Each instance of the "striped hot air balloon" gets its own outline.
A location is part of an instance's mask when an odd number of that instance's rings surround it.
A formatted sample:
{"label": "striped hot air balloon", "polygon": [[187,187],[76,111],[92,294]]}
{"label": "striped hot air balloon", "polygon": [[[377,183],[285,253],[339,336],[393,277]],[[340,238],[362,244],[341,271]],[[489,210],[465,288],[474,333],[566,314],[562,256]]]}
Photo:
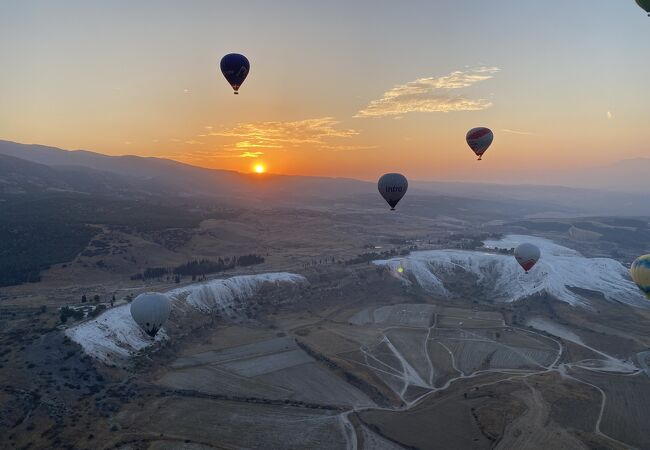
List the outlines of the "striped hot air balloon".
{"label": "striped hot air balloon", "polygon": [[478,160],[481,160],[483,155],[491,145],[493,141],[494,136],[492,131],[488,128],[482,127],[478,127],[472,129],[467,133],[466,138],[467,143],[474,153],[478,156]]}
{"label": "striped hot air balloon", "polygon": [[648,299],[650,299],[650,254],[646,254],[636,259],[632,264],[630,270],[630,274],[632,279],[637,285],[645,294]]}

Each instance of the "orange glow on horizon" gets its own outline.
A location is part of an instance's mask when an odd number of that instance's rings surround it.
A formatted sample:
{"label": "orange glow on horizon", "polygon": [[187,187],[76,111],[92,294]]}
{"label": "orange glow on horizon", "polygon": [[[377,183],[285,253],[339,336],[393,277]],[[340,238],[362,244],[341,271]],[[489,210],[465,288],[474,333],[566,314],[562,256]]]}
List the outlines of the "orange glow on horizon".
{"label": "orange glow on horizon", "polygon": [[253,169],[255,173],[260,174],[265,173],[266,171],[266,167],[262,164],[256,164]]}

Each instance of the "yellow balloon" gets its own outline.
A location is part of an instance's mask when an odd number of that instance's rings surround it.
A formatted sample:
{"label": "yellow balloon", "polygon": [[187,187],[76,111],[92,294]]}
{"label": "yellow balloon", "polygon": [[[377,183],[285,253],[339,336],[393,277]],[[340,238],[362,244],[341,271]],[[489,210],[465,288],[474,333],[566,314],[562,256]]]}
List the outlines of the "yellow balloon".
{"label": "yellow balloon", "polygon": [[650,253],[645,255],[641,256],[634,261],[630,269],[630,274],[633,280],[637,285],[645,294],[648,299],[650,299]]}

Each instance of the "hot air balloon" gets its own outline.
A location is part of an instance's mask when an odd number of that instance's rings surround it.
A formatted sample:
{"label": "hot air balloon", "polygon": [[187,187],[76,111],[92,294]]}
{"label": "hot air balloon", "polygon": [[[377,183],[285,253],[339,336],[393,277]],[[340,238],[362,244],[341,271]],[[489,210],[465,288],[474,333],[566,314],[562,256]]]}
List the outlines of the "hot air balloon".
{"label": "hot air balloon", "polygon": [[647,15],[650,16],[650,0],[636,0],[636,3],[649,14]]}
{"label": "hot air balloon", "polygon": [[532,244],[528,243],[523,243],[515,248],[514,255],[517,261],[526,273],[536,264],[540,257],[540,249],[536,246]]}
{"label": "hot air balloon", "polygon": [[150,292],[138,295],[131,304],[130,309],[131,314],[136,323],[150,336],[154,337],[168,318],[170,313],[171,307],[169,298],[163,294]]}
{"label": "hot air balloon", "polygon": [[632,279],[637,285],[645,294],[648,299],[650,299],[650,254],[646,254],[636,259],[632,264],[630,270],[630,274]]}
{"label": "hot air balloon", "polygon": [[491,145],[494,137],[493,132],[489,129],[484,127],[472,128],[467,134],[466,139],[467,143],[474,153],[478,156],[478,160],[481,160],[483,155]]}
{"label": "hot air balloon", "polygon": [[220,66],[222,72],[224,76],[233,89],[235,94],[238,94],[238,90],[241,86],[246,78],[250,70],[250,64],[247,58],[240,54],[232,53],[226,55],[221,59]]}
{"label": "hot air balloon", "polygon": [[391,210],[395,210],[395,207],[405,194],[408,188],[408,181],[403,175],[396,173],[389,173],[383,175],[378,182],[378,190],[382,196],[390,206]]}

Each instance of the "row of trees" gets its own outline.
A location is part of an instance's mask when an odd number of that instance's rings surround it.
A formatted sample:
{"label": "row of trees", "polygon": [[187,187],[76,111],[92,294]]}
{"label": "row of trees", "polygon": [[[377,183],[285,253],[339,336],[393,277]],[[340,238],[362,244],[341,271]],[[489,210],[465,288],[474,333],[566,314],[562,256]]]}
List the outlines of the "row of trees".
{"label": "row of trees", "polygon": [[[60,309],[60,321],[65,324],[70,317],[73,320],[79,320],[83,318],[86,314],[84,310],[65,306]],[[90,309],[87,313],[89,317],[95,317],[97,316],[107,309],[106,305],[100,304]]]}
{"label": "row of trees", "polygon": [[221,272],[240,266],[244,267],[264,263],[265,259],[263,256],[255,254],[244,255],[222,258],[216,260],[204,259],[189,261],[173,268],[160,267],[146,268],[143,273],[136,274],[131,277],[132,280],[149,279],[160,279],[171,275],[175,275],[176,282],[180,281],[180,276],[191,276],[194,278],[204,276],[208,274]]}
{"label": "row of trees", "polygon": [[369,262],[373,260],[390,258],[397,256],[405,256],[410,254],[411,249],[390,249],[392,250],[381,252],[382,253],[375,252],[365,253],[361,254],[354,258],[345,261],[345,265],[349,265],[358,264],[366,262]]}

